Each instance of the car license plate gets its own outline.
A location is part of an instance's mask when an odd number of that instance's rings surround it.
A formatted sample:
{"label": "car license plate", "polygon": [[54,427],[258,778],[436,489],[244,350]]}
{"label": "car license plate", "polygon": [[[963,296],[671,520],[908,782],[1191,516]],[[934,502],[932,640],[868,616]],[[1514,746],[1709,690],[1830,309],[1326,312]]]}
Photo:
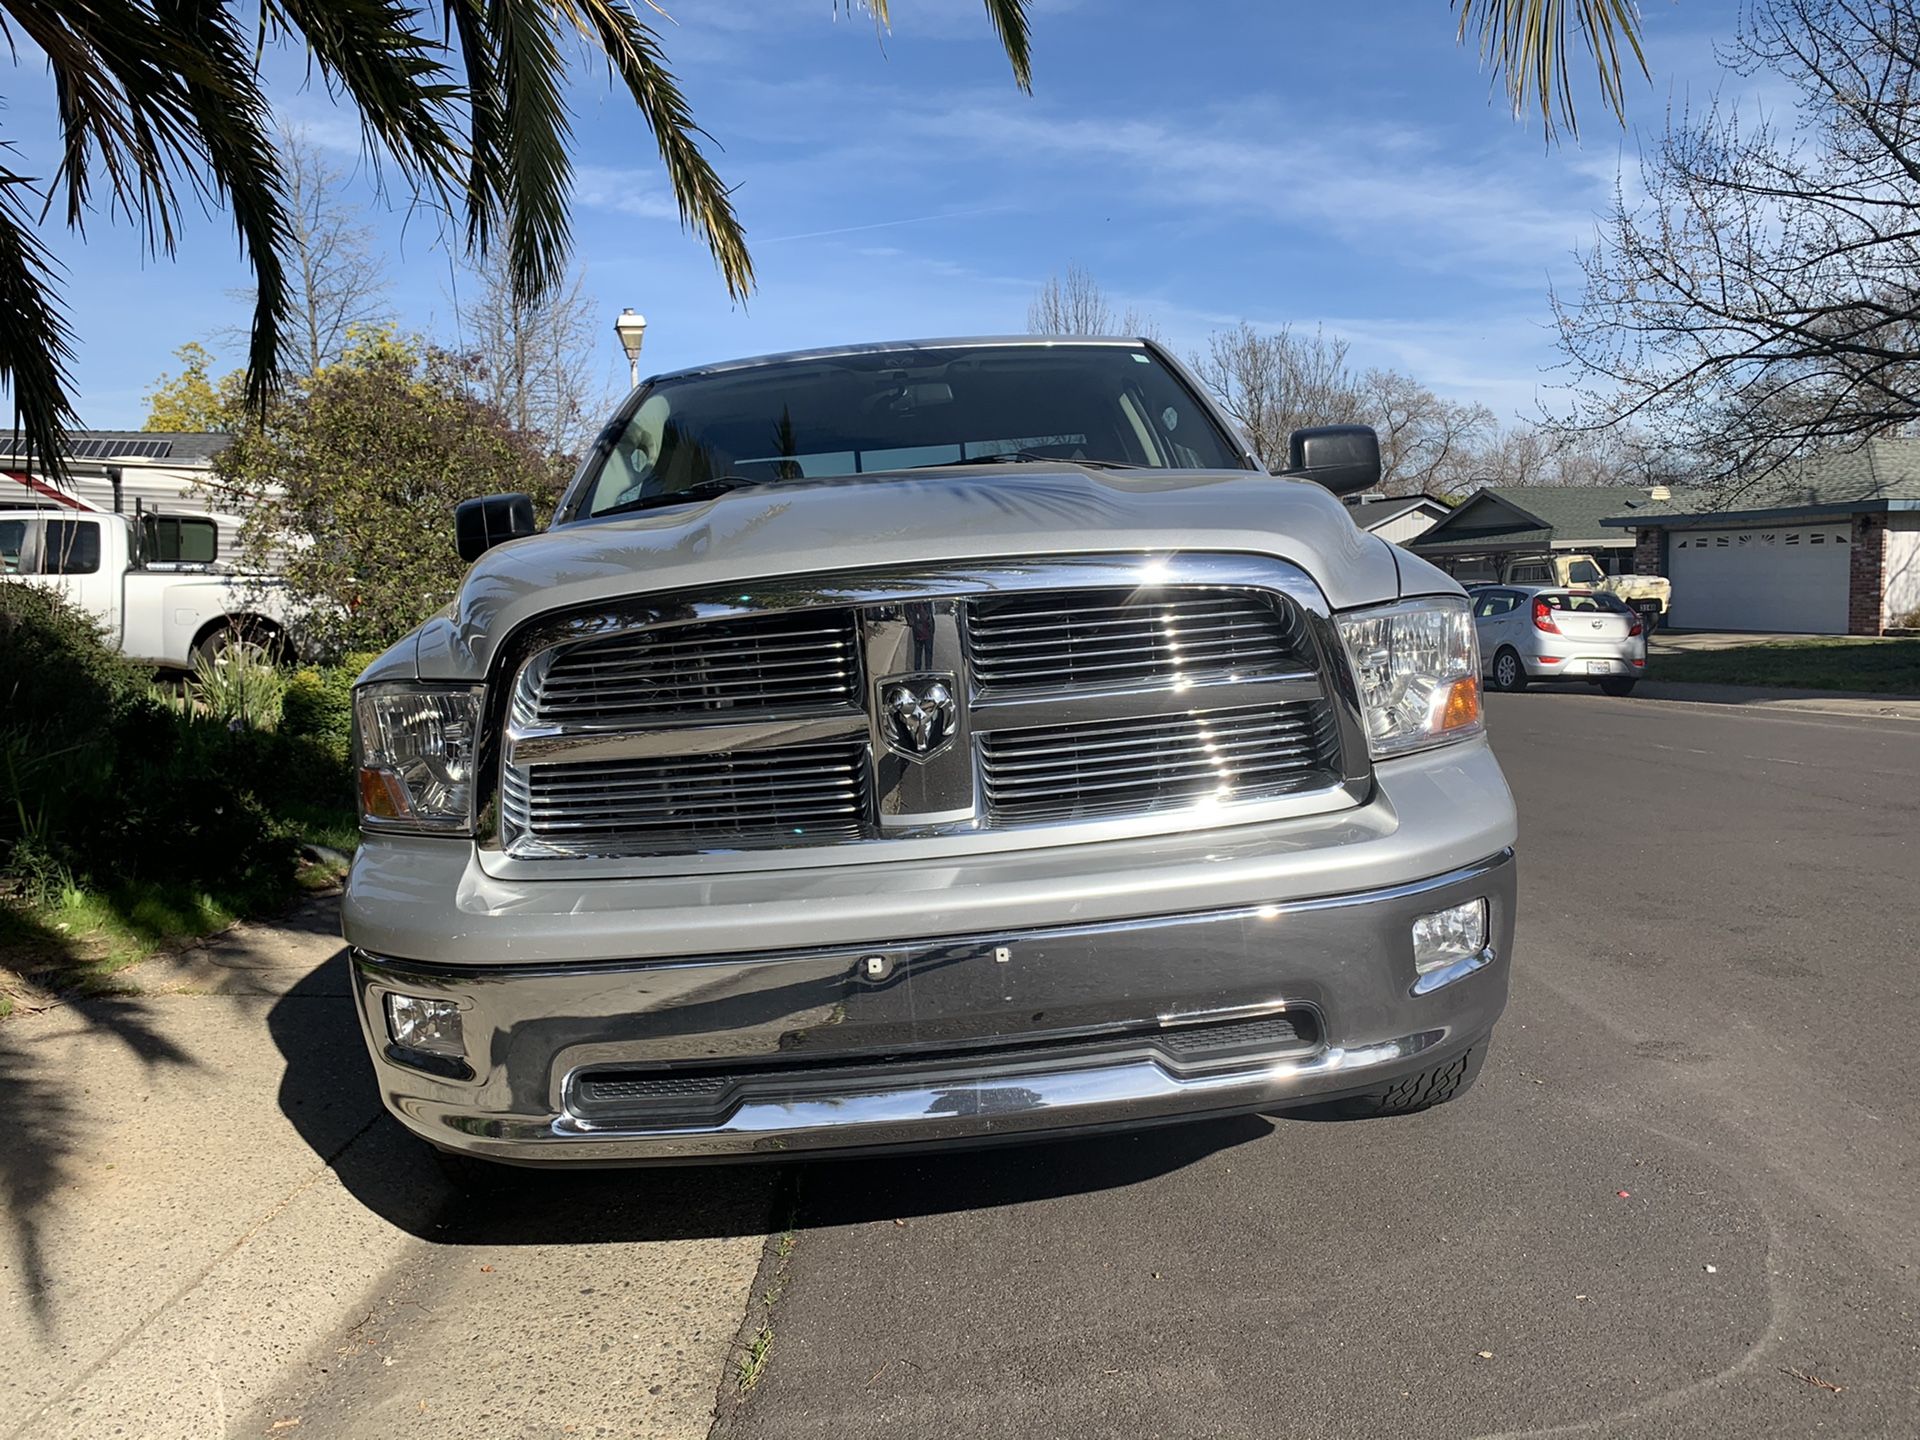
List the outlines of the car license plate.
{"label": "car license plate", "polygon": [[1587,666],[1587,674],[1611,674],[1612,666],[1611,662],[1603,661],[1588,661]]}

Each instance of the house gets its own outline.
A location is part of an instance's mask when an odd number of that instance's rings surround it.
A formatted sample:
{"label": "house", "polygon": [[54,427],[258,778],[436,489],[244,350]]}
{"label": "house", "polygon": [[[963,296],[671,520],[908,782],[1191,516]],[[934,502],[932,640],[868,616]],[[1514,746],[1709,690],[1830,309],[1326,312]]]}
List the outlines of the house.
{"label": "house", "polygon": [[0,441],[0,508],[43,508],[132,512],[136,509],[212,515],[218,525],[219,553],[225,559],[238,554],[240,517],[215,510],[210,496],[195,490],[210,478],[213,458],[232,440],[227,434],[83,430],[69,432],[68,477],[63,483],[50,478],[40,470],[16,433]]}
{"label": "house", "polygon": [[1605,525],[1606,518],[1626,511],[1634,500],[1646,501],[1649,491],[1642,486],[1507,486],[1481,489],[1409,543],[1408,548],[1466,582],[1497,578],[1501,565],[1508,559],[1557,551],[1591,553],[1607,575],[1632,569],[1633,541],[1625,531]]}
{"label": "house", "polygon": [[1425,532],[1451,512],[1452,508],[1448,501],[1426,494],[1401,497],[1389,497],[1375,491],[1348,498],[1347,503],[1357,527],[1392,543],[1405,544]]}
{"label": "house", "polygon": [[1681,628],[1820,633],[1876,634],[1913,624],[1920,609],[1920,439],[1889,439],[1870,442],[1857,451],[1796,462],[1745,484],[1709,490],[1679,487],[1637,499],[1603,522],[1612,530],[1635,537],[1635,570],[1668,575],[1673,587],[1669,624]]}

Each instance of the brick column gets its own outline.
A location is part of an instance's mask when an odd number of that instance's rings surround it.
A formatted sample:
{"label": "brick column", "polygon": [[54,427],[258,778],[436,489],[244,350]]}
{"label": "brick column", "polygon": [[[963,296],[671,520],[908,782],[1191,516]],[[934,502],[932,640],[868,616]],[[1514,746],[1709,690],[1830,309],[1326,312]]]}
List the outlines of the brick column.
{"label": "brick column", "polygon": [[1637,528],[1632,561],[1632,573],[1644,576],[1659,576],[1664,574],[1665,550],[1665,530],[1661,528]]}
{"label": "brick column", "polygon": [[1855,514],[1851,521],[1848,633],[1859,635],[1879,635],[1885,630],[1884,601],[1886,538],[1886,518],[1878,514]]}

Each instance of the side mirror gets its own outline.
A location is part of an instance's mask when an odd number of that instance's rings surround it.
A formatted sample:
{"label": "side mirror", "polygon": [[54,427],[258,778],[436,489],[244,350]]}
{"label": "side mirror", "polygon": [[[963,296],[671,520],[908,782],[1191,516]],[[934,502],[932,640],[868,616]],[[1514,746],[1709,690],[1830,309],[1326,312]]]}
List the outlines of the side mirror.
{"label": "side mirror", "polygon": [[1298,429],[1289,436],[1287,468],[1281,473],[1313,481],[1341,496],[1379,487],[1382,473],[1378,436],[1370,426],[1338,425]]}
{"label": "side mirror", "polygon": [[471,562],[496,545],[535,534],[536,525],[531,498],[522,492],[486,496],[459,502],[454,513],[457,549],[462,559]]}

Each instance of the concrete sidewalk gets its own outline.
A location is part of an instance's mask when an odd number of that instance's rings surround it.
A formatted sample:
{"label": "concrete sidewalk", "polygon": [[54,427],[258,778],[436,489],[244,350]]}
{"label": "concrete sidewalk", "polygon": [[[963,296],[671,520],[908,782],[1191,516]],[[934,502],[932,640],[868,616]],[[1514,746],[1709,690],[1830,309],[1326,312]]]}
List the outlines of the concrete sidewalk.
{"label": "concrete sidewalk", "polygon": [[[7,1246],[0,1254],[0,1438],[42,1440],[87,1436],[212,1437],[267,1434],[273,1407],[336,1364],[358,1326],[446,1249],[440,1235],[460,1218],[426,1151],[383,1115],[349,1005],[335,902],[320,901],[280,925],[243,925],[206,946],[125,971],[133,993],[65,1004],[0,1022],[0,1183],[7,1196]],[[627,1358],[657,1386],[641,1393],[651,1435],[703,1436],[762,1246],[750,1222],[701,1243],[701,1294],[685,1295],[686,1244],[612,1246],[627,1298],[704,1320],[706,1340],[692,1345],[679,1325],[657,1325]],[[558,1344],[515,1382],[536,1381],[581,1415],[604,1405],[587,1359],[600,1343],[582,1334],[575,1354]],[[420,1377],[444,1380],[486,1367],[456,1344],[445,1345]],[[548,1216],[532,1213],[512,1241],[541,1242]],[[462,1339],[483,1328],[453,1312],[441,1317]],[[535,1278],[526,1302],[551,1305]]]}

